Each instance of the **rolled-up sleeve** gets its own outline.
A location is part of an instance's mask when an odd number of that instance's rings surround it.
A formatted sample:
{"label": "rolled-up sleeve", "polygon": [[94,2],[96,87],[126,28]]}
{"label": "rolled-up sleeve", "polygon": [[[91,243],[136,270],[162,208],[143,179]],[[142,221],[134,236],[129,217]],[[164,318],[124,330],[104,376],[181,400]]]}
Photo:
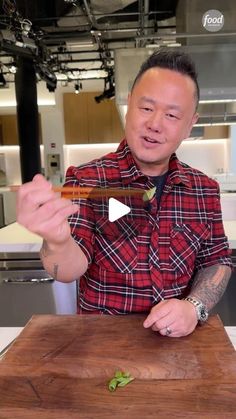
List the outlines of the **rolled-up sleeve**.
{"label": "rolled-up sleeve", "polygon": [[224,227],[222,219],[222,215],[220,197],[219,188],[217,188],[216,196],[212,197],[214,211],[213,212],[213,217],[211,225],[209,237],[203,242],[200,250],[197,257],[196,264],[196,269],[198,270],[212,265],[219,264],[230,266],[232,269],[231,250],[229,247],[228,240],[225,234]]}

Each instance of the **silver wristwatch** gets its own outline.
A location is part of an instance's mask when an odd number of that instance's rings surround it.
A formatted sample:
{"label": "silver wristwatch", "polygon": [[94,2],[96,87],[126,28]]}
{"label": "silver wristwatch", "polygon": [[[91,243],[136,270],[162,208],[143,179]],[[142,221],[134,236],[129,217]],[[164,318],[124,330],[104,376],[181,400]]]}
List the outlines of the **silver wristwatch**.
{"label": "silver wristwatch", "polygon": [[194,298],[190,297],[186,297],[185,300],[188,301],[194,305],[196,310],[197,318],[199,322],[206,322],[208,318],[209,314],[206,308],[202,302]]}

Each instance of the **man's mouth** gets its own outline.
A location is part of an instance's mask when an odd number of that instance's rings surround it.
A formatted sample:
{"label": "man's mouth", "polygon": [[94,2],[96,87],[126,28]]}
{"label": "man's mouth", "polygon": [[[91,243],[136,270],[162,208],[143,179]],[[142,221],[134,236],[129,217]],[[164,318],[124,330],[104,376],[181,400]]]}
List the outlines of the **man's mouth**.
{"label": "man's mouth", "polygon": [[144,140],[150,143],[155,144],[159,144],[160,142],[152,138],[144,136],[144,138],[143,136]]}

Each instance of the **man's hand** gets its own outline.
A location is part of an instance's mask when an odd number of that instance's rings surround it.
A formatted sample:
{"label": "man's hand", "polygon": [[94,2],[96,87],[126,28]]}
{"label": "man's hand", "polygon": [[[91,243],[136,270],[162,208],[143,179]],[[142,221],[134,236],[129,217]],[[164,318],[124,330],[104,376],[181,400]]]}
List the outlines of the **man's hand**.
{"label": "man's hand", "polygon": [[34,177],[33,181],[23,184],[18,191],[17,202],[17,221],[32,232],[39,235],[49,243],[51,243],[56,246],[66,242],[70,237],[70,227],[67,220],[68,216],[78,211],[78,205],[73,205],[71,201],[60,197],[60,195],[52,190],[52,184],[45,179],[42,175],[39,174]]}
{"label": "man's hand", "polygon": [[162,301],[152,308],[150,313],[145,320],[143,324],[144,327],[147,328],[151,327],[153,331],[157,331],[162,335],[166,335],[170,337],[180,337],[188,335],[194,331],[198,322],[197,317],[196,311],[194,305],[184,300],[179,300],[174,298],[168,300]]}

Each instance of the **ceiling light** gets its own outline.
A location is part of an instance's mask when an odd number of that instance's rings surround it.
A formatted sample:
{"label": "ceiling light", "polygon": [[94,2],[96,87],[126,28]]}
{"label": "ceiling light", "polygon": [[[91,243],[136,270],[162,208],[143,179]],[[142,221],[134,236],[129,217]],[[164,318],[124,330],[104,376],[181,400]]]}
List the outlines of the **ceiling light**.
{"label": "ceiling light", "polygon": [[148,44],[144,47],[149,48],[155,48],[156,49],[160,47],[161,45],[160,44],[150,43],[152,44]]}
{"label": "ceiling light", "polygon": [[9,68],[9,71],[13,74],[15,74],[17,70],[17,67],[15,65],[11,65]]}
{"label": "ceiling light", "polygon": [[63,73],[59,72],[61,73],[56,74],[56,77],[58,81],[67,81],[68,79],[68,78],[67,74]]}
{"label": "ceiling light", "polygon": [[236,121],[230,121],[226,122],[209,122],[199,123],[193,126],[219,126],[236,125]]}
{"label": "ceiling light", "polygon": [[96,103],[100,103],[102,101],[106,99],[113,99],[115,96],[115,92],[114,87],[110,87],[109,89],[105,89],[103,93],[101,95],[97,96],[94,97],[96,98],[94,98],[96,102]]}
{"label": "ceiling light", "polygon": [[75,89],[75,94],[79,94],[79,93],[82,88],[82,83],[75,83],[74,87]]}
{"label": "ceiling light", "polygon": [[181,47],[182,45],[181,44],[177,42],[172,42],[174,43],[169,43],[168,42],[167,47],[173,48],[177,47]]}
{"label": "ceiling light", "polygon": [[78,94],[79,92],[79,84],[76,83],[74,87],[75,87],[75,93]]}
{"label": "ceiling light", "polygon": [[50,69],[48,66],[42,63],[37,63],[36,68],[37,72],[41,79],[42,80],[46,81],[46,85],[49,92],[53,92],[56,90],[57,84],[57,79],[55,74]]}
{"label": "ceiling light", "polygon": [[23,35],[28,36],[28,34],[30,31],[32,26],[32,22],[30,20],[26,19],[25,18],[22,22],[21,20],[21,25],[22,33]]}
{"label": "ceiling light", "polygon": [[210,99],[208,100],[201,100],[200,99],[199,104],[204,104],[219,103],[227,103],[236,102],[236,99]]}
{"label": "ceiling light", "polygon": [[94,43],[93,40],[88,39],[84,40],[83,39],[79,40],[78,39],[76,40],[71,40],[66,42],[67,47],[72,49],[85,48],[89,48],[94,47]]}
{"label": "ceiling light", "polygon": [[108,77],[105,79],[104,84],[104,90],[102,94],[98,96],[95,96],[94,98],[96,102],[96,103],[100,103],[102,101],[106,99],[113,99],[115,96],[115,92],[114,77],[113,72],[112,70],[108,70]]}

